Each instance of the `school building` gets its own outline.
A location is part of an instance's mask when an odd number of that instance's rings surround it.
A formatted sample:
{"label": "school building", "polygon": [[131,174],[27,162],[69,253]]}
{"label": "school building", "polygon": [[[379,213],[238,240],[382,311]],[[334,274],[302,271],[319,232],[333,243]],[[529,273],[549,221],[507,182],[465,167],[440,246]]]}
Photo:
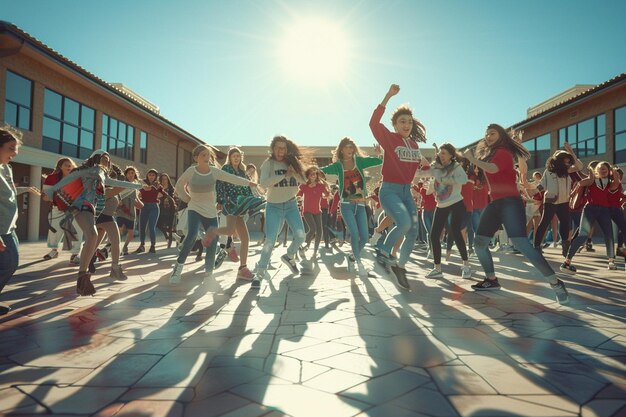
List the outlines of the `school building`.
{"label": "school building", "polygon": [[[69,156],[79,163],[85,159],[96,149],[105,149],[111,154],[113,162],[123,169],[129,165],[136,166],[142,175],[152,167],[175,178],[191,164],[193,147],[205,142],[159,114],[158,106],[137,94],[122,84],[106,82],[14,25],[0,20],[0,123],[5,122],[22,130],[24,143],[12,165],[15,181],[17,186],[32,185],[40,187],[42,175],[51,172],[60,156]],[[36,240],[46,236],[48,204],[25,193],[20,199],[21,210],[17,230],[20,240]],[[222,158],[221,152],[214,148]]]}
{"label": "school building", "polygon": [[529,174],[533,170],[543,171],[547,158],[558,149],[562,149],[565,142],[569,142],[583,163],[587,163],[593,160],[602,160],[626,168],[626,72],[597,85],[577,85],[539,104],[528,109],[526,119],[512,125],[512,129],[523,130],[523,143],[532,155],[528,162]]}

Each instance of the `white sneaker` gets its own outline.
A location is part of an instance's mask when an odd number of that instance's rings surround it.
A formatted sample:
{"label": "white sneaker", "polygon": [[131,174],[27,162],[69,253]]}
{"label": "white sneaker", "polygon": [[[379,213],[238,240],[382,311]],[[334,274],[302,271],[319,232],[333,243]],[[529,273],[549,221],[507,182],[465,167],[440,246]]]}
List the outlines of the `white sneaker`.
{"label": "white sneaker", "polygon": [[171,274],[169,279],[169,283],[173,285],[179,284],[181,280],[181,276],[184,264],[183,264],[176,262],[174,265],[173,270]]}
{"label": "white sneaker", "polygon": [[608,263],[608,269],[611,270],[616,270],[617,268],[614,260],[609,260]]}
{"label": "white sneaker", "polygon": [[472,277],[472,271],[469,265],[467,265],[462,267],[462,278],[465,279],[471,279]]}
{"label": "white sneaker", "polygon": [[361,278],[366,278],[369,276],[369,272],[370,272],[363,264],[362,262],[358,262],[357,265],[358,272],[358,276]]}
{"label": "white sneaker", "polygon": [[443,278],[443,274],[441,270],[434,268],[436,269],[431,270],[426,276],[426,278],[434,279],[438,279]]}

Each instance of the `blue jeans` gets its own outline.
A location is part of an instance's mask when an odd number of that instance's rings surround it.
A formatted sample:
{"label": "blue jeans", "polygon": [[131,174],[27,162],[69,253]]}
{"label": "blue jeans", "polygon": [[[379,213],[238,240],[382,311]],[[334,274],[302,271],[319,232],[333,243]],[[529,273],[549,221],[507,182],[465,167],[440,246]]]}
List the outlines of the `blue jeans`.
{"label": "blue jeans", "polygon": [[17,269],[19,262],[19,242],[14,230],[13,232],[9,234],[1,235],[3,241],[6,248],[4,252],[0,252],[0,293],[8,281],[13,275]]}
{"label": "blue jeans", "polygon": [[474,209],[471,216],[471,222],[473,234],[475,235],[477,230],[478,230],[478,226],[480,222],[481,216],[484,210],[485,209]]}
{"label": "blue jeans", "polygon": [[422,219],[424,227],[426,231],[426,242],[428,242],[430,247],[430,237],[434,215],[434,210],[424,210],[423,213],[423,219]]}
{"label": "blue jeans", "polygon": [[149,233],[150,237],[151,245],[155,245],[156,241],[156,226],[160,211],[159,205],[156,203],[146,203],[141,210],[140,215],[140,226],[139,230],[140,234],[140,241],[141,245],[145,245],[146,231],[145,232],[146,226],[149,228]]}
{"label": "blue jeans", "polygon": [[382,207],[387,215],[391,217],[396,224],[385,239],[380,249],[386,254],[390,254],[393,247],[398,240],[403,237],[405,238],[400,249],[398,264],[403,267],[407,262],[412,251],[418,232],[418,219],[415,202],[411,192],[412,184],[399,184],[387,182],[383,182],[380,188],[379,195]]}
{"label": "blue jeans", "polygon": [[[196,241],[200,225],[206,230],[211,227],[217,227],[218,225],[217,218],[208,218],[203,216],[197,212],[192,210],[187,210],[188,222],[188,232],[184,239],[177,261],[179,264],[183,264],[185,261]],[[218,240],[216,237],[206,249],[205,262],[205,270],[210,273],[213,271],[215,262],[216,251]]]}
{"label": "blue jeans", "polygon": [[351,239],[351,245],[353,253],[358,262],[361,258],[360,254],[367,242],[369,236],[367,216],[364,204],[360,203],[345,202],[341,204],[341,213],[345,224],[350,233]]}
{"label": "blue jeans", "polygon": [[610,208],[589,204],[584,207],[580,225],[578,237],[572,240],[567,256],[568,259],[572,259],[581,245],[584,244],[588,236],[591,226],[596,220],[599,225],[604,236],[608,258],[615,258],[615,252],[611,219]]}
{"label": "blue jeans", "polygon": [[554,271],[545,259],[539,250],[535,249],[526,236],[525,211],[521,197],[507,197],[490,202],[484,210],[477,229],[475,239],[475,252],[488,278],[495,277],[493,261],[488,245],[490,240],[502,224],[515,248],[521,252],[535,268],[537,268],[547,281],[554,281]]}
{"label": "blue jeans", "polygon": [[293,235],[291,244],[287,249],[287,255],[292,258],[295,256],[297,249],[301,246],[305,239],[304,225],[295,198],[283,203],[267,203],[265,213],[266,221],[265,223],[266,237],[257,266],[257,272],[263,272],[267,270],[268,264],[276,241],[282,225],[286,221]]}

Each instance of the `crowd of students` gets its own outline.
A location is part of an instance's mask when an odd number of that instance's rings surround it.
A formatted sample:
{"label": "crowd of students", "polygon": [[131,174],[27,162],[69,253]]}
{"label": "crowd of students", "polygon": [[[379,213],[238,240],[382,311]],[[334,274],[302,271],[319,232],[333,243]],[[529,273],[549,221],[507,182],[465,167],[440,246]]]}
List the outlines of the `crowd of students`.
{"label": "crowd of students", "polygon": [[[309,272],[320,258],[320,245],[328,252],[349,236],[348,269],[365,279],[371,274],[363,260],[367,241],[374,245],[377,263],[383,265],[399,288],[410,289],[405,269],[417,243],[426,246],[434,267],[424,277],[432,279],[442,278],[442,246],[446,248],[445,260],[449,259],[453,244],[461,256],[460,277],[471,280],[473,273],[468,258],[475,253],[485,277],[470,287],[476,291],[500,289],[491,253],[494,237],[499,234],[499,246],[522,254],[539,272],[539,276],[551,286],[559,303],[565,304],[570,300],[565,285],[542,255],[546,233],[551,224],[554,243],[560,238],[564,258],[559,270],[569,274],[577,272],[572,260],[582,246],[588,247],[595,222],[604,234],[609,269],[615,269],[616,242],[621,249],[626,231],[626,219],[622,208],[626,199],[621,184],[623,171],[603,161],[594,161],[585,169],[568,143],[548,158],[544,172],[534,172],[528,182],[525,161],[529,156],[518,135],[491,123],[477,146],[461,154],[451,142],[436,146],[436,156],[431,162],[422,156],[418,143],[426,142],[426,129],[407,106],[400,106],[391,114],[392,132],[381,121],[389,101],[401,90],[393,84],[373,112],[369,125],[376,142],[377,156],[366,156],[352,138],[342,137],[332,155],[332,164],[320,167],[287,136],[276,136],[271,140],[268,157],[259,168],[245,164],[243,152],[235,146],[229,150],[224,166],[220,166],[211,147],[202,144],[193,151],[193,164],[173,184],[169,175],[150,168],[143,178],[135,167],[117,168],[106,151],[97,150],[78,167],[70,158],[60,158],[53,172],[43,179],[42,189],[15,187],[9,163],[19,150],[20,132],[8,126],[0,129],[0,236],[0,292],[18,266],[18,242],[15,233],[18,193],[30,191],[50,202],[47,260],[59,257],[59,245],[70,252],[70,262],[78,266],[77,293],[82,296],[96,294],[91,279],[98,261],[111,257],[110,277],[115,280],[128,279],[120,263],[120,255],[128,255],[137,227],[140,241],[133,253],[146,252],[146,238],[151,239],[147,252],[156,253],[157,229],[163,233],[169,249],[176,240],[180,251],[168,281],[173,285],[179,283],[187,256],[198,247],[197,261],[204,255],[205,272],[209,277],[226,257],[240,264],[235,278],[251,282],[252,289],[258,289],[265,277],[281,230],[291,231],[291,241],[281,259],[293,274]],[[260,216],[262,233],[260,257],[253,269],[248,267],[249,234],[246,221],[251,214]],[[374,188],[366,171],[381,165],[382,181]],[[585,203],[572,208],[572,188]],[[233,243],[235,235],[240,241],[239,255]],[[0,307],[0,314],[6,313],[9,307]],[[219,245],[220,235],[227,241]]]}

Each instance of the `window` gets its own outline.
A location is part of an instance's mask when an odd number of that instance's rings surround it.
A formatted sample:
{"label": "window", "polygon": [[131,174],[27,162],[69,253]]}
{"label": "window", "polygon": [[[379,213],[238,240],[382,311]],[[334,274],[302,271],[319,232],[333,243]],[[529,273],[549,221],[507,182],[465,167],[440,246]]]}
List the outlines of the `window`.
{"label": "window", "polygon": [[615,142],[615,163],[618,164],[622,163],[626,163],[626,106],[619,108],[614,110],[614,124],[615,130],[614,134]]}
{"label": "window", "polygon": [[551,153],[550,134],[548,133],[541,136],[523,142],[524,145],[530,153],[530,157],[527,163],[529,171],[544,167],[547,159],[548,159]]}
{"label": "window", "polygon": [[140,131],[140,162],[146,164],[147,164],[147,133],[143,131]]}
{"label": "window", "polygon": [[43,139],[42,149],[59,154],[82,159],[87,159],[94,150],[95,110],[70,98],[61,95],[49,89],[45,89],[44,96]]}
{"label": "window", "polygon": [[10,71],[7,71],[6,82],[5,113],[4,118],[6,123],[18,128],[26,130],[31,130],[31,114],[32,92],[32,81]]}
{"label": "window", "polygon": [[102,135],[101,148],[107,151],[111,154],[125,159],[132,160],[134,159],[134,127],[118,120],[105,114],[104,113],[102,120]]}
{"label": "window", "polygon": [[569,142],[572,147],[580,158],[589,157],[606,153],[606,118],[604,114],[596,116],[566,127],[559,130],[559,147],[562,148],[565,142]]}

